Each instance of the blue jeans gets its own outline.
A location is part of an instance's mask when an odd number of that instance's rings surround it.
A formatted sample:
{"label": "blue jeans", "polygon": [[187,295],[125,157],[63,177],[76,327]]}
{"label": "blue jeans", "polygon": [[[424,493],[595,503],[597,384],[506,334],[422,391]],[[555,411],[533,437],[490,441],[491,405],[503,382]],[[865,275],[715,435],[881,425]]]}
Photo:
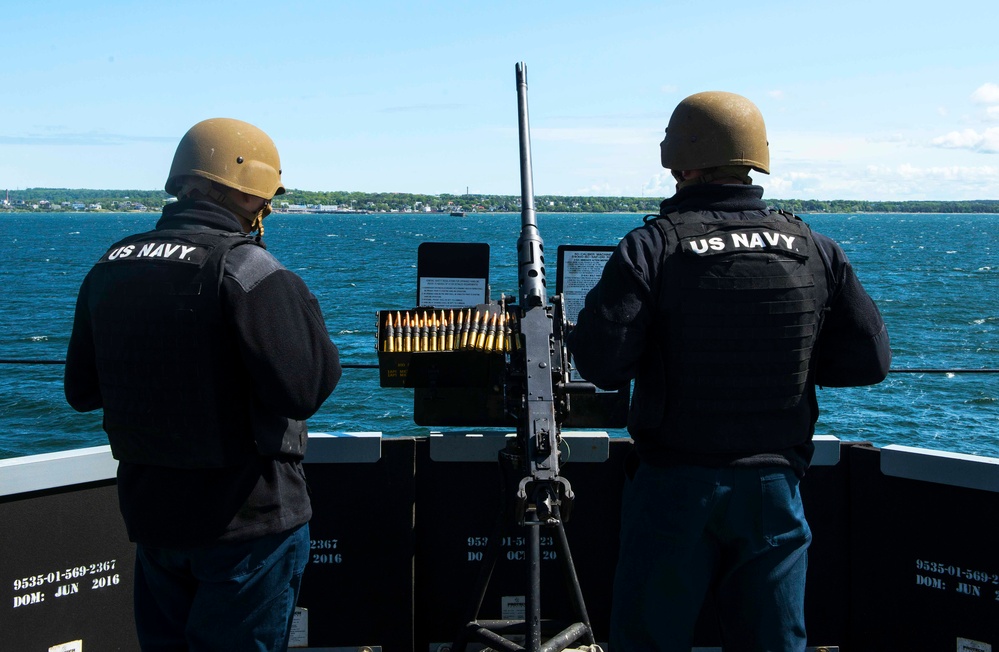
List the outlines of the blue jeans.
{"label": "blue jeans", "polygon": [[806,641],[803,604],[810,530],[804,515],[796,475],[788,468],[712,468],[685,466],[659,468],[642,464],[623,490],[621,549],[614,582],[610,642],[611,652],[676,651],[690,652],[694,628],[705,597],[709,591],[715,596],[725,651],[804,651]]}
{"label": "blue jeans", "polygon": [[140,646],[146,652],[187,651],[282,651],[287,649],[293,613],[303,572],[309,557],[309,528],[307,523],[293,530],[244,542],[180,549],[165,549],[138,544],[134,587],[135,617]]}

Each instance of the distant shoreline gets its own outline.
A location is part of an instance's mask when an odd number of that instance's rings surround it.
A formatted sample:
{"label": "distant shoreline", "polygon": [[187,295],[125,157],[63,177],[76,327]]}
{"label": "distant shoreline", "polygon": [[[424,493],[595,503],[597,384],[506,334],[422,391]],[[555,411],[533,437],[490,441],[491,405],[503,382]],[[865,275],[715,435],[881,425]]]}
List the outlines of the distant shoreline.
{"label": "distant shoreline", "polygon": [[[462,216],[451,216],[445,212],[429,212],[369,211],[363,212],[297,211],[293,212],[276,210],[271,214],[285,217],[304,216],[318,216],[341,217],[345,216],[368,217],[393,217],[401,215],[412,216],[427,216],[452,217],[458,221],[469,217],[491,215],[520,215],[520,211],[471,211]],[[790,211],[799,216],[834,215],[850,216],[855,215],[888,215],[909,216],[924,215],[989,215],[999,213],[999,210],[982,211],[807,211]],[[9,210],[0,207],[0,219],[7,216],[24,215],[46,215],[51,217],[81,215],[119,215],[128,214],[138,216],[161,216],[161,210],[133,211],[111,210],[89,211],[58,211]],[[651,214],[643,211],[611,211],[593,212],[571,211],[547,211],[535,210],[536,215],[594,215],[598,214],[609,215],[645,215]],[[771,206],[786,210],[783,206]]]}
{"label": "distant shoreline", "polygon": [[[315,214],[438,214],[521,213],[521,195],[448,194],[374,193],[338,191],[311,191],[291,189],[274,199],[275,212]],[[0,213],[89,213],[160,212],[165,204],[175,200],[163,191],[46,188],[0,191]],[[940,200],[894,201],[783,199],[764,197],[768,205],[799,214],[914,214],[937,213],[951,214],[974,213],[980,214],[999,213],[999,200]],[[540,213],[658,213],[662,197],[628,197],[535,195],[535,210]]]}

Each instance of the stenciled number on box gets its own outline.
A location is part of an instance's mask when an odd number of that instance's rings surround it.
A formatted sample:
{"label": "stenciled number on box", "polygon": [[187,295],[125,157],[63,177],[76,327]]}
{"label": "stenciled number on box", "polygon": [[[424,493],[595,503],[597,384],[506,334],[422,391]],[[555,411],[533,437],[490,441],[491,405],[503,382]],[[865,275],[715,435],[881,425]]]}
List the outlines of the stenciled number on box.
{"label": "stenciled number on box", "polygon": [[58,599],[87,592],[107,589],[121,585],[121,576],[116,570],[117,559],[54,569],[19,578],[13,579],[13,608],[20,608],[44,603],[48,599]]}
{"label": "stenciled number on box", "polygon": [[917,559],[915,563],[916,569],[916,580],[917,586],[940,591],[950,591],[976,598],[982,598],[999,602],[999,573],[980,569],[973,569],[954,564]]}
{"label": "stenciled number on box", "polygon": [[310,539],[311,563],[321,565],[339,565],[343,563],[343,558],[342,553],[339,548],[340,544],[340,539]]}
{"label": "stenciled number on box", "polygon": [[[501,557],[511,561],[526,561],[527,553],[523,548],[527,542],[524,536],[505,536],[501,538],[500,545],[505,551],[501,553]],[[484,560],[484,552],[489,543],[489,536],[468,536],[466,543],[468,547],[466,561],[471,562],[477,562]],[[554,560],[558,558],[553,536],[540,536],[541,560]]]}

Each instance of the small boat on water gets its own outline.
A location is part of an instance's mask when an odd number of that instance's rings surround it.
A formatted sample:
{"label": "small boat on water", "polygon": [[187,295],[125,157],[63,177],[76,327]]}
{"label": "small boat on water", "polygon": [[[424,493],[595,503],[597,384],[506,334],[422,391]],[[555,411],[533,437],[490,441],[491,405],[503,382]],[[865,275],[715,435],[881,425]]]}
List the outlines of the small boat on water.
{"label": "small boat on water", "polygon": [[452,211],[451,210],[450,215],[454,217],[465,217],[466,213],[463,211]]}

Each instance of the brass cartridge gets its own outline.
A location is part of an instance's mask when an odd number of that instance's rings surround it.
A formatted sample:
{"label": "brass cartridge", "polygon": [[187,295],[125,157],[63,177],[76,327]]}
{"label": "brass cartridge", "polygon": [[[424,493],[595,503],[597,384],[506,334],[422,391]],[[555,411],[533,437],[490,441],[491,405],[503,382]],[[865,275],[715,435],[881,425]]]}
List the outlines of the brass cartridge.
{"label": "brass cartridge", "polygon": [[459,348],[464,349],[468,347],[469,336],[471,327],[471,309],[469,308],[462,324]]}
{"label": "brass cartridge", "polygon": [[472,314],[472,319],[469,328],[467,348],[474,349],[476,346],[480,325],[481,315],[477,309]]}
{"label": "brass cartridge", "polygon": [[498,316],[494,313],[489,323],[484,346],[484,351],[490,352],[494,350],[496,330],[497,326]]}
{"label": "brass cartridge", "polygon": [[403,327],[403,336],[404,352],[412,352],[412,331],[410,319],[410,313],[406,311]]}
{"label": "brass cartridge", "polygon": [[437,351],[444,351],[446,342],[446,320],[444,311],[442,310],[440,314],[440,319],[438,320],[436,313],[434,317],[435,321],[435,325],[437,325]]}
{"label": "brass cartridge", "polygon": [[472,349],[476,349],[478,345],[478,338],[481,331],[481,315],[480,311],[476,309],[473,315],[473,319],[472,324],[469,330],[469,335],[468,348]]}
{"label": "brass cartridge", "polygon": [[453,308],[449,313],[446,332],[445,350],[450,351],[454,350],[455,328],[454,320],[455,320]]}
{"label": "brass cartridge", "polygon": [[394,342],[395,336],[391,313],[388,313],[386,319],[386,324],[383,331],[383,350],[386,352],[394,352]]}
{"label": "brass cartridge", "polygon": [[479,350],[484,350],[488,330],[489,316],[487,312],[483,317],[480,330],[477,334],[477,340],[476,338],[475,348]]}
{"label": "brass cartridge", "polygon": [[395,318],[395,334],[394,349],[401,352],[403,349],[403,334],[401,313],[397,310]]}
{"label": "brass cartridge", "polygon": [[420,342],[421,340],[420,349],[422,351],[429,351],[429,341],[428,336],[429,332],[428,330],[429,326],[427,313],[424,311],[423,315],[420,319]]}

